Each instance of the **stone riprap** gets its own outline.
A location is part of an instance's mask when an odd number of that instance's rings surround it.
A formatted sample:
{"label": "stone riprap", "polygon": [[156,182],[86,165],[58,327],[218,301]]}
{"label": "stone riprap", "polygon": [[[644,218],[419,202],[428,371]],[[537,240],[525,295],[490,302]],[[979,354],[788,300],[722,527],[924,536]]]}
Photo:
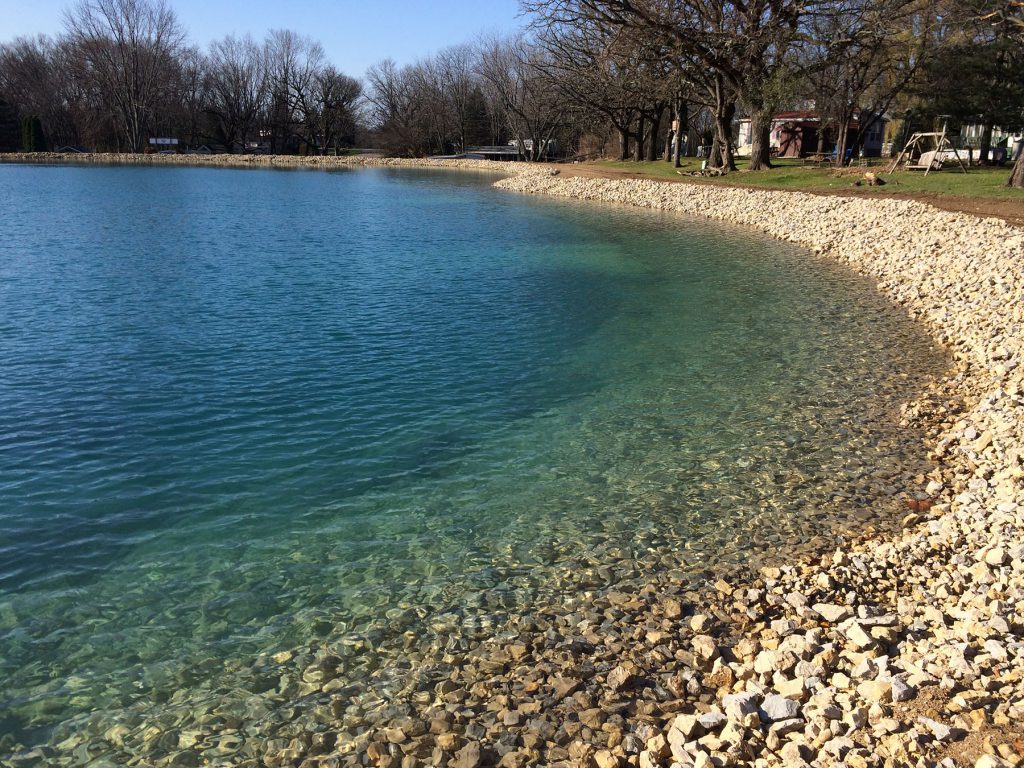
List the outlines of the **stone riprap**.
{"label": "stone riprap", "polygon": [[[255,661],[272,681],[262,699],[249,696],[260,733],[250,731],[247,720],[213,708],[186,721],[169,709],[113,724],[98,716],[96,730],[67,737],[66,743],[11,755],[6,765],[136,765],[353,766],[466,768],[544,766],[707,768],[714,766],[1014,766],[1024,760],[1024,466],[1024,371],[1019,367],[1024,339],[1024,230],[907,201],[832,197],[705,186],[556,176],[531,166],[435,161],[431,165],[505,171],[499,186],[514,191],[648,207],[750,225],[877,278],[880,289],[926,325],[957,357],[956,369],[902,410],[905,424],[926,424],[936,468],[908,501],[902,532],[746,572],[721,573],[700,589],[670,572],[655,572],[518,612],[482,639],[462,636],[443,614],[426,618],[441,639],[425,650],[410,636],[407,653],[368,687],[350,685],[337,671],[366,647],[333,647],[321,642]],[[315,158],[279,159],[160,156],[140,162],[262,166],[423,165],[421,161]]]}
{"label": "stone riprap", "polygon": [[[907,404],[906,419],[931,418],[934,423],[932,452],[943,468],[909,504],[905,535],[879,540],[802,565],[764,569],[756,583],[735,588],[720,584],[718,606],[741,623],[717,631],[736,639],[722,644],[706,631],[688,639],[687,658],[701,683],[694,705],[646,742],[636,758],[639,765],[930,765],[938,762],[992,766],[1017,764],[1024,755],[1024,473],[1024,372],[1019,366],[1024,345],[1024,231],[996,220],[983,220],[904,200],[856,199],[635,180],[563,178],[533,172],[502,180],[497,186],[516,191],[650,207],[749,225],[781,239],[795,242],[877,279],[881,290],[926,324],[960,361],[956,371],[940,386],[949,400]],[[699,724],[700,710],[711,717],[712,729]],[[971,406],[957,414],[957,396]],[[913,705],[927,691],[927,707]]]}

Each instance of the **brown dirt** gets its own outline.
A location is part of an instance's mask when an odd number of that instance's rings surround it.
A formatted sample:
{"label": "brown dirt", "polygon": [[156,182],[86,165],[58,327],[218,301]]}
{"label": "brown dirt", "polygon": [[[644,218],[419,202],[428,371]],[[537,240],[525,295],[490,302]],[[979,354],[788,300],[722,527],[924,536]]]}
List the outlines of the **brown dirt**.
{"label": "brown dirt", "polygon": [[[984,754],[994,750],[985,748],[987,744],[995,746],[1010,745],[1020,756],[1024,756],[1024,741],[1021,741],[1021,733],[1017,726],[1000,726],[987,723],[978,728],[968,729],[963,738],[945,745],[936,756],[936,762],[949,757],[959,766],[970,767]],[[920,715],[956,727],[954,720],[947,709],[950,694],[935,686],[922,688],[917,698],[893,706],[893,717],[909,728],[916,724]]]}
{"label": "brown dirt", "polygon": [[[979,758],[986,753],[993,753],[993,748],[986,749],[987,743],[996,747],[1003,745],[1010,745],[1020,755],[1024,755],[1024,743],[1020,739],[1020,732],[1016,726],[999,726],[987,724],[981,728],[968,732],[964,739],[947,745],[936,757],[938,762],[950,756],[958,766],[974,766]],[[1011,764],[1015,758],[1009,757]]]}
{"label": "brown dirt", "polygon": [[[983,218],[998,218],[1015,225],[1024,226],[1024,203],[1011,199],[963,197],[926,192],[905,192],[893,190],[873,192],[873,194],[902,199],[910,199],[929,204],[939,209],[970,214]],[[640,173],[583,165],[561,165],[560,170],[563,175],[590,178],[621,179],[644,179],[675,183],[710,183],[698,177],[682,176],[675,178],[654,177]],[[824,196],[849,196],[850,192],[840,189],[836,190],[808,189],[806,193]],[[771,190],[771,187],[743,184],[740,180],[734,183],[730,181],[728,185],[758,190]]]}
{"label": "brown dirt", "polygon": [[932,205],[941,209],[972,214],[983,218],[994,217],[1015,225],[1024,226],[1024,204],[1018,201],[1003,199],[969,198],[962,198],[932,194],[905,194],[901,195],[897,193],[895,196],[912,198]]}

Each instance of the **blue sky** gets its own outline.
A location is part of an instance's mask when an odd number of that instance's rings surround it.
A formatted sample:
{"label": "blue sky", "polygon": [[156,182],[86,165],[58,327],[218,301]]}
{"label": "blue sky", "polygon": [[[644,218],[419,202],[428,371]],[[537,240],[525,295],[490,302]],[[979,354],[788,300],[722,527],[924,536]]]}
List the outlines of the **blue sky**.
{"label": "blue sky", "polygon": [[[248,32],[259,40],[269,28],[288,28],[313,37],[322,43],[331,61],[346,74],[361,77],[369,66],[389,56],[404,65],[448,46],[468,41],[478,33],[508,33],[523,25],[517,0],[433,0],[427,3],[408,0],[292,0],[251,0],[245,3],[204,0],[168,0],[194,43],[204,48],[210,41],[228,34],[242,35]],[[56,34],[62,29],[63,10],[73,4],[65,0],[0,0],[0,43],[21,35]]]}

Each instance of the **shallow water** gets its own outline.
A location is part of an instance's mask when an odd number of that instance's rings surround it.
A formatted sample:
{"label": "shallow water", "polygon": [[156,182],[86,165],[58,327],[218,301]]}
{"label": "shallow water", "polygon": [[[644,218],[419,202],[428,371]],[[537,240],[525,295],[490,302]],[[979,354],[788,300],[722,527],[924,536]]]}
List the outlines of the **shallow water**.
{"label": "shallow water", "polygon": [[[0,678],[0,753],[125,721],[139,729],[167,707],[209,706],[241,689],[256,697],[278,683],[260,672],[263,656],[316,640],[377,646],[402,632],[487,634],[489,619],[584,586],[603,587],[637,571],[636,559],[698,575],[721,563],[740,562],[858,523],[904,473],[923,468],[919,436],[892,424],[899,405],[945,366],[945,357],[869,281],[749,231],[665,214],[529,198],[489,189],[490,176],[438,171],[305,172],[0,166]],[[377,662],[361,660],[350,673],[355,683]],[[82,763],[103,753],[99,748],[67,758]]]}

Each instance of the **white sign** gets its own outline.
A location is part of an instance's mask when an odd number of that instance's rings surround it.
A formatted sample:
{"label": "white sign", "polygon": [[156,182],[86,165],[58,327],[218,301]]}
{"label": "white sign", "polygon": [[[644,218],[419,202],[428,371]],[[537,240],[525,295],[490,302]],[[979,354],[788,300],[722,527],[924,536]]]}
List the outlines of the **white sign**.
{"label": "white sign", "polygon": [[178,138],[150,138],[148,142],[152,145],[178,145]]}

